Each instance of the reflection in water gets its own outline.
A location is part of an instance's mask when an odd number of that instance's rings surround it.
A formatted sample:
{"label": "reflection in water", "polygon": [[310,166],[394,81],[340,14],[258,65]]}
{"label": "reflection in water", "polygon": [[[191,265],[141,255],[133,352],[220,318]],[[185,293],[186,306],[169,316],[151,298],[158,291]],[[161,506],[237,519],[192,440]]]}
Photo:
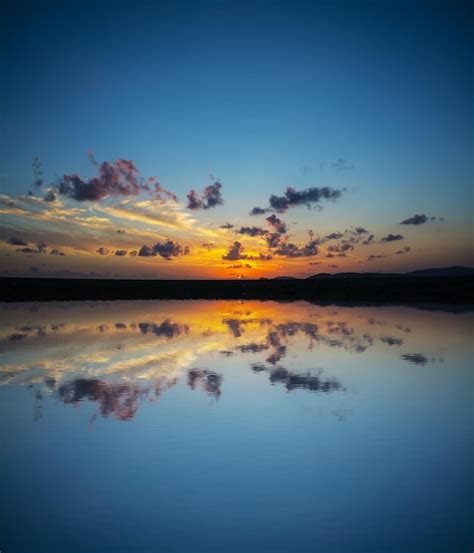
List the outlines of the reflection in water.
{"label": "reflection in water", "polygon": [[[295,366],[281,367],[282,360],[300,357],[311,360],[315,352],[339,349],[349,354],[361,354],[384,347],[397,350],[417,344],[416,324],[421,315],[412,309],[407,325],[406,313],[396,309],[385,310],[383,318],[368,315],[374,308],[321,307],[304,303],[284,304],[249,302],[101,302],[97,304],[88,302],[81,304],[59,304],[37,305],[34,309],[25,305],[7,305],[2,308],[6,311],[0,334],[0,351],[3,360],[0,371],[0,382],[33,385],[38,389],[34,417],[41,418],[43,394],[56,396],[66,404],[77,405],[86,401],[98,404],[102,417],[112,416],[121,421],[132,420],[143,400],[156,401],[164,391],[172,389],[185,374],[189,390],[201,389],[212,398],[218,399],[224,391],[222,373],[208,368],[192,368],[200,357],[218,354],[231,360],[236,353],[242,361],[247,354],[262,359],[250,363],[253,373],[266,372],[270,384],[282,384],[288,391],[303,390],[310,392],[341,392],[347,390],[334,376],[324,376],[321,368],[300,369],[300,362]],[[398,353],[400,360],[423,367],[430,363],[428,354],[407,352]]]}
{"label": "reflection in water", "polygon": [[269,380],[272,384],[279,383],[283,384],[288,391],[299,389],[303,389],[315,392],[322,392],[343,391],[344,389],[336,379],[327,379],[321,378],[320,374],[316,375],[312,375],[310,371],[306,373],[295,373],[283,367],[269,368],[259,362],[251,365],[252,370],[256,373],[269,372]]}
{"label": "reflection in water", "polygon": [[[304,303],[286,304],[223,301],[219,302],[111,302],[37,305],[32,307],[22,304],[2,306],[5,314],[0,333],[0,351],[3,360],[0,369],[0,383],[31,385],[36,387],[35,419],[41,417],[43,394],[57,397],[66,404],[78,405],[82,402],[96,403],[103,418],[110,416],[123,421],[131,421],[143,400],[156,401],[162,393],[175,387],[184,374],[189,390],[201,390],[217,400],[223,393],[223,374],[209,368],[192,368],[200,357],[218,354],[230,360],[237,354],[242,361],[246,355],[257,356],[262,360],[249,363],[253,373],[266,372],[270,384],[282,384],[288,391],[299,390],[328,393],[347,391],[338,379],[317,366],[303,370],[300,363],[281,366],[283,359],[302,358],[317,359],[317,352],[339,349],[350,355],[367,353],[370,349],[378,350],[380,346],[401,350],[409,338],[413,342],[412,327],[416,327],[420,312],[410,310],[410,325],[405,321],[406,313],[394,308],[385,311],[383,318],[367,314],[377,308],[320,307]],[[423,367],[432,362],[427,354],[406,352],[398,354],[401,360]],[[246,309],[235,308],[244,304]]]}
{"label": "reflection in water", "polygon": [[221,387],[223,376],[212,371],[196,369],[192,369],[188,371],[188,387],[194,391],[199,384],[207,393],[209,395],[217,399],[221,394]]}
{"label": "reflection in water", "polygon": [[[86,553],[100,549],[106,553],[118,551],[271,553],[364,551],[422,553],[471,551],[470,534],[470,374],[472,314],[417,310],[412,308],[322,306],[301,302],[283,304],[251,301],[121,301],[35,304],[0,304],[0,488],[5,499],[0,508],[0,549],[10,552]],[[52,475],[65,486],[52,486]]]}
{"label": "reflection in water", "polygon": [[424,355],[420,353],[405,353],[407,354],[402,354],[400,357],[406,361],[413,364],[418,365],[426,365],[428,362],[428,358]]}

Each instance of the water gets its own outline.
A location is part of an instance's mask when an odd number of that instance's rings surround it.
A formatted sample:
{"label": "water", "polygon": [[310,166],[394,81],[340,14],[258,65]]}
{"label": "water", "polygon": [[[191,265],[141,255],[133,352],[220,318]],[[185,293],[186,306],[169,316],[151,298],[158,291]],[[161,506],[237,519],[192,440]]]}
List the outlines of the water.
{"label": "water", "polygon": [[473,548],[472,521],[472,314],[401,307],[352,307],[246,301],[99,302],[1,305],[0,348],[0,550],[5,553],[230,552],[341,552],[470,552]]}

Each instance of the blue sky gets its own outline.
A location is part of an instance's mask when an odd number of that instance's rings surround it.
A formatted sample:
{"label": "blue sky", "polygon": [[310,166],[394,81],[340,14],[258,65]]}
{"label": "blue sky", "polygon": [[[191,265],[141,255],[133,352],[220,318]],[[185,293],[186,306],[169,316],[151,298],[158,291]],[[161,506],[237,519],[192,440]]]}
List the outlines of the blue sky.
{"label": "blue sky", "polygon": [[[224,205],[200,215],[203,224],[218,225],[230,219],[242,224],[262,224],[247,213],[255,205],[266,205],[271,194],[282,194],[288,185],[300,190],[316,186],[347,187],[345,197],[319,212],[302,207],[285,218],[296,222],[294,236],[301,241],[308,227],[322,233],[359,224],[381,234],[392,231],[401,220],[418,212],[445,219],[436,232],[418,228],[414,241],[425,239],[432,254],[428,264],[467,263],[472,252],[468,236],[472,205],[473,158],[472,55],[472,6],[464,2],[28,2],[7,2],[2,25],[4,60],[2,64],[0,185],[4,195],[20,195],[32,190],[32,157],[41,158],[46,182],[51,182],[65,174],[95,175],[87,154],[91,150],[97,160],[132,159],[143,176],[154,175],[182,200],[191,188],[201,189],[212,182],[209,175],[221,180]],[[413,256],[396,266],[417,268],[426,262]],[[429,240],[442,235],[443,251]],[[335,167],[338,159],[346,160],[346,170]]]}

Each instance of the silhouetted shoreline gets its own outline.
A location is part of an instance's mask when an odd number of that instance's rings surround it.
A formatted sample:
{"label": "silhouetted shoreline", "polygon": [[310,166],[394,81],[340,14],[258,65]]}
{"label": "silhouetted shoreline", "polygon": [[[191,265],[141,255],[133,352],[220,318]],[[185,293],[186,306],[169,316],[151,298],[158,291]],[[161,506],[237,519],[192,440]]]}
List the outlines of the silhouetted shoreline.
{"label": "silhouetted shoreline", "polygon": [[247,299],[289,301],[298,300],[321,301],[351,301],[395,303],[399,302],[408,303],[424,302],[429,303],[474,304],[474,276],[415,277],[402,275],[359,278],[343,278],[339,277],[319,279],[201,280],[62,279],[54,278],[18,278],[6,277],[0,278],[0,301],[58,301],[81,300],[127,300],[150,299]]}

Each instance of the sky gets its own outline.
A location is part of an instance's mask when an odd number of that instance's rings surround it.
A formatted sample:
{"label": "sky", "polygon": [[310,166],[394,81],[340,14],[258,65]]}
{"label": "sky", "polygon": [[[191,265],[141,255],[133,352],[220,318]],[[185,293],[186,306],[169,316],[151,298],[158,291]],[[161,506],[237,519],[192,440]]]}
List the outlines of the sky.
{"label": "sky", "polygon": [[469,2],[276,2],[87,2],[16,1],[5,2],[1,23],[0,154],[0,275],[159,278],[253,278],[283,276],[305,277],[320,272],[366,271],[401,272],[430,267],[474,264],[472,237],[473,127],[473,9]]}

